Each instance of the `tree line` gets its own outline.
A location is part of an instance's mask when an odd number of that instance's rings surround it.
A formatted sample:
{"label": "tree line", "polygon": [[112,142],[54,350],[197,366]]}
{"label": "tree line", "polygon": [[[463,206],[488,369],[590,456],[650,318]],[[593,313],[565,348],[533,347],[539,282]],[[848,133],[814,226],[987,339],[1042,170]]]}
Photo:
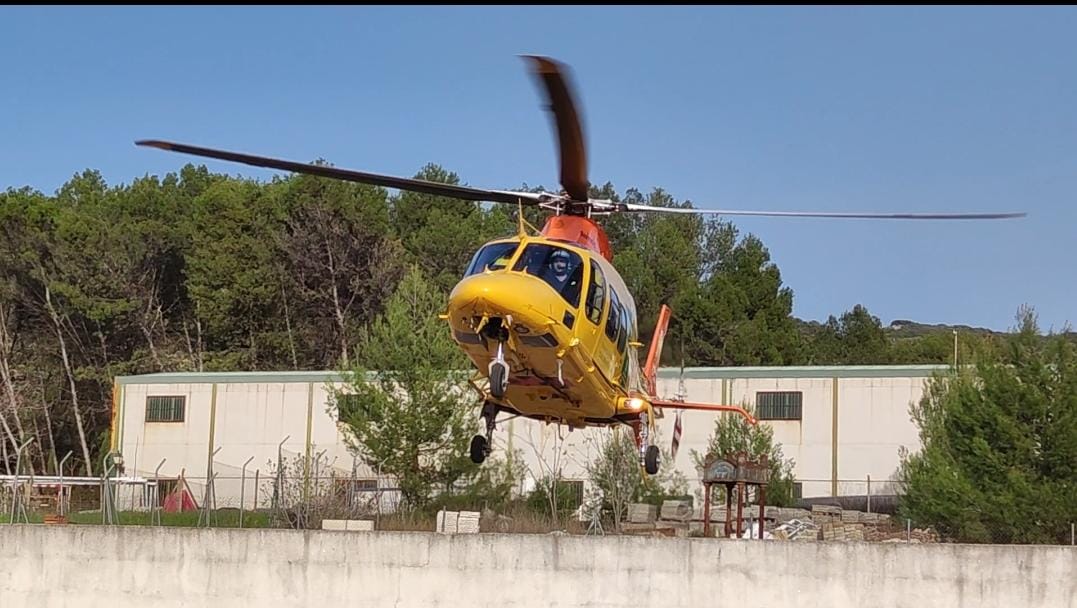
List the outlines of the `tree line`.
{"label": "tree line", "polygon": [[[51,196],[27,186],[0,192],[0,456],[5,474],[14,468],[16,447],[32,437],[28,466],[40,473],[55,473],[63,454],[73,452],[66,473],[95,474],[108,447],[113,378],[120,375],[170,371],[347,369],[361,363],[371,367],[369,329],[412,267],[441,299],[461,276],[474,251],[488,240],[515,233],[517,209],[407,192],[393,194],[382,188],[300,175],[261,181],[214,173],[190,163],[177,172],[110,186],[94,169],[74,176]],[[759,237],[741,234],[732,223],[697,216],[642,214],[610,217],[605,223],[618,267],[637,301],[641,336],[650,336],[661,303],[669,303],[675,311],[665,354],[665,364],[733,366],[748,365],[943,363],[951,358],[949,337],[891,341],[877,319],[859,305],[824,324],[806,324],[792,316],[793,295]],[[593,189],[592,196],[660,206],[690,206],[661,190],[619,192],[609,183]],[[426,165],[415,178],[458,184],[459,176],[437,165]],[[525,208],[525,220],[541,227],[542,212]]]}

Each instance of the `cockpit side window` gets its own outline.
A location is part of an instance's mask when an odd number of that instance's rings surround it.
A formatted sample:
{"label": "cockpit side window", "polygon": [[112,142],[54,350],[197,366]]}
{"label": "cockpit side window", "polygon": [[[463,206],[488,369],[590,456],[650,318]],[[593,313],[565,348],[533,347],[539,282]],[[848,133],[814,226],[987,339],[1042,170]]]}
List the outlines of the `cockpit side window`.
{"label": "cockpit side window", "polygon": [[490,243],[477,252],[467,270],[464,276],[469,276],[486,270],[495,271],[505,269],[516,251],[518,243],[514,242]]}
{"label": "cockpit side window", "polygon": [[627,343],[627,335],[630,330],[627,310],[625,308],[622,304],[618,304],[618,310],[620,318],[617,337],[617,350],[622,353],[623,353]]}
{"label": "cockpit side window", "polygon": [[583,280],[584,264],[582,258],[573,251],[547,244],[536,243],[528,245],[512,269],[542,278],[574,308],[579,306]]}
{"label": "cockpit side window", "polygon": [[591,271],[591,276],[587,299],[587,308],[586,312],[589,320],[596,325],[600,322],[605,300],[606,285],[604,276],[599,266],[592,259],[590,263]]}
{"label": "cockpit side window", "polygon": [[617,337],[620,318],[619,311],[620,304],[616,292],[611,289],[610,294],[610,303],[605,330],[606,337],[611,340],[615,341]]}

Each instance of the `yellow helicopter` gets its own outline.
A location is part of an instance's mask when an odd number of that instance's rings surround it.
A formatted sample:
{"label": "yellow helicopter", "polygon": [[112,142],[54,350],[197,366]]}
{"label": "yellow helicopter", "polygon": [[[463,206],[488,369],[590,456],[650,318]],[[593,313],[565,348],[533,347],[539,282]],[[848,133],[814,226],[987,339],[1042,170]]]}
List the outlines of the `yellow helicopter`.
{"label": "yellow helicopter", "polygon": [[664,304],[642,368],[634,298],[613,264],[609,239],[594,218],[617,213],[645,212],[848,218],[921,219],[990,219],[1022,217],[1025,213],[929,214],[890,213],[881,214],[718,210],[656,207],[593,199],[589,196],[586,153],[581,126],[565,66],[547,57],[525,56],[544,88],[559,139],[561,193],[487,190],[294,162],[156,140],[137,141],[138,145],[259,166],[453,198],[538,207],[551,212],[539,234],[528,233],[521,211],[518,234],[486,243],[474,255],[461,281],[451,291],[445,315],[454,339],[477,367],[471,383],[481,396],[486,433],[474,436],[469,451],[473,461],[481,464],[489,454],[492,435],[500,414],[566,424],[571,427],[627,425],[633,428],[641,464],[649,475],[659,472],[660,450],[651,440],[664,409],[731,411],[756,422],[748,412],[736,406],[694,403],[657,397],[656,373],[671,310]]}

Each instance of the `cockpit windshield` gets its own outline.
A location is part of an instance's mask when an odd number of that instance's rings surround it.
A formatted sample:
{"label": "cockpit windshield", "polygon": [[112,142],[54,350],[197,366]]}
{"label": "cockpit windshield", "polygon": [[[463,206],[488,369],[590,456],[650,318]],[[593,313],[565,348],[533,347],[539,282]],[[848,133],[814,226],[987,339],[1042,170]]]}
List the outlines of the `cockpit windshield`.
{"label": "cockpit windshield", "polygon": [[573,307],[578,307],[583,281],[584,264],[580,256],[573,251],[547,244],[532,244],[527,246],[513,268],[514,271],[520,271],[542,278]]}
{"label": "cockpit windshield", "polygon": [[515,253],[518,243],[516,242],[501,242],[488,244],[477,252],[467,270],[464,276],[468,276],[488,270],[493,271],[504,270]]}

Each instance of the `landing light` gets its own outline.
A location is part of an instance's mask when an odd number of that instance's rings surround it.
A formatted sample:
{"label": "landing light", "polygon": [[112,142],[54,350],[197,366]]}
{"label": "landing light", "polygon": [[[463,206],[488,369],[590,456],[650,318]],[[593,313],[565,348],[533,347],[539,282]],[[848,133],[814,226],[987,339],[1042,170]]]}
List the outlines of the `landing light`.
{"label": "landing light", "polygon": [[637,410],[643,408],[644,400],[640,398],[629,398],[628,401],[628,406],[632,409]]}

